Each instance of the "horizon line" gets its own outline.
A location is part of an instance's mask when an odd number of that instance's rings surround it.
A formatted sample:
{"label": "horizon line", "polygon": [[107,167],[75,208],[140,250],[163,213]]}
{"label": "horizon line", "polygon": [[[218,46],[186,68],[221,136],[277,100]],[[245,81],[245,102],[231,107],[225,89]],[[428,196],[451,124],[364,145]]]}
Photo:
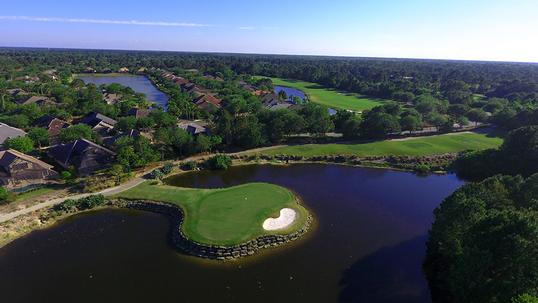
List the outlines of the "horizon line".
{"label": "horizon line", "polygon": [[425,57],[394,57],[372,56],[350,55],[337,55],[319,54],[275,53],[236,52],[222,51],[215,51],[177,50],[143,49],[132,49],[110,48],[90,48],[62,47],[30,46],[4,46],[0,45],[0,49],[29,49],[50,50],[99,51],[112,51],[135,52],[157,52],[180,53],[209,54],[236,55],[249,55],[268,56],[315,57],[361,59],[388,59],[411,60],[449,61],[472,62],[480,62],[526,64],[538,64],[538,61],[529,61],[480,59],[464,59]]}

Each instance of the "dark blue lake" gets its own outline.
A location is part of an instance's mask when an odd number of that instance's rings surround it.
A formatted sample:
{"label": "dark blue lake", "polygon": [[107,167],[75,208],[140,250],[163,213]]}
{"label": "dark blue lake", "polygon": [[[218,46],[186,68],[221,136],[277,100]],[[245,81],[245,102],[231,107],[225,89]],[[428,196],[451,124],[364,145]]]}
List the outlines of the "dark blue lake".
{"label": "dark blue lake", "polygon": [[24,302],[252,302],[311,302],[430,303],[429,292],[422,270],[427,233],[433,219],[433,211],[443,199],[464,183],[453,175],[433,175],[421,177],[412,173],[331,165],[303,164],[287,166],[242,166],[219,172],[206,171],[189,173],[166,179],[169,184],[194,187],[223,187],[249,182],[271,182],[294,190],[316,217],[316,227],[302,240],[287,247],[273,249],[257,257],[226,263],[204,261],[180,254],[166,241],[170,226],[167,218],[154,213],[124,210],[105,210],[76,215],[48,229],[34,232],[0,249],[0,292],[3,302],[15,303]]}
{"label": "dark blue lake", "polygon": [[118,74],[81,74],[76,77],[87,83],[92,83],[98,86],[104,84],[106,85],[116,83],[132,88],[136,92],[145,94],[147,100],[156,104],[166,110],[169,99],[167,95],[156,87],[146,76],[140,75]]}

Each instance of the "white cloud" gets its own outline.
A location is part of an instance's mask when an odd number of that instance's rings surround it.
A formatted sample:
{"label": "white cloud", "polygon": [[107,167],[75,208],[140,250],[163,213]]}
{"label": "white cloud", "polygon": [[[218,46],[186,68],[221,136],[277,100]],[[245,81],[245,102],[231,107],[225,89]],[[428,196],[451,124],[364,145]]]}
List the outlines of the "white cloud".
{"label": "white cloud", "polygon": [[238,27],[239,30],[253,30],[256,28],[252,26],[241,26],[243,27]]}
{"label": "white cloud", "polygon": [[0,16],[0,20],[19,21],[47,22],[79,23],[94,24],[103,24],[126,25],[149,26],[179,27],[208,27],[211,25],[198,23],[180,22],[149,21],[129,20],[117,20],[95,19],[64,18],[46,17],[13,16]]}

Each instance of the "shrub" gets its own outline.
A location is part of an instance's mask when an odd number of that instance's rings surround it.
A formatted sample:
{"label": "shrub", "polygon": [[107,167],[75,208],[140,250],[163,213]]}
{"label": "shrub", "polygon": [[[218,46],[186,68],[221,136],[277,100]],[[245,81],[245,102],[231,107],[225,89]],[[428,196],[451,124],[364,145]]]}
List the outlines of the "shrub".
{"label": "shrub", "polygon": [[185,170],[195,170],[197,167],[197,163],[194,161],[189,161],[187,162],[182,165],[182,169]]}
{"label": "shrub", "polygon": [[210,158],[205,162],[205,164],[208,169],[215,170],[225,170],[229,168],[230,165],[231,167],[232,162],[231,158],[229,156],[221,154],[222,155],[217,155]]}
{"label": "shrub", "polygon": [[72,199],[68,199],[61,203],[53,207],[53,210],[60,212],[70,212],[78,210],[86,210],[91,209],[104,204],[106,200],[103,195],[92,195],[76,200]]}
{"label": "shrub", "polygon": [[7,189],[3,187],[0,187],[0,204],[3,204],[9,202],[9,193]]}
{"label": "shrub", "polygon": [[151,179],[158,180],[162,179],[165,175],[162,171],[161,169],[155,169],[149,174],[149,178]]}
{"label": "shrub", "polygon": [[162,166],[161,170],[164,175],[167,175],[171,173],[173,169],[173,164],[170,162],[166,162],[168,163],[165,163],[163,167]]}

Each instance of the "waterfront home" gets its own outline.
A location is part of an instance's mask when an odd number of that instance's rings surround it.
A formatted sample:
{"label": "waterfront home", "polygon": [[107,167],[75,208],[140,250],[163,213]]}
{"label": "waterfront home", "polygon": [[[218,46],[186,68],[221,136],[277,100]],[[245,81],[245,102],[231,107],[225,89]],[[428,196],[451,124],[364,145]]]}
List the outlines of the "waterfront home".
{"label": "waterfront home", "polygon": [[123,67],[119,69],[118,72],[121,73],[129,73],[129,69],[127,67]]}
{"label": "waterfront home", "polygon": [[46,115],[36,120],[34,124],[35,126],[44,128],[47,130],[49,137],[49,143],[52,145],[59,143],[59,135],[62,129],[69,127],[69,123],[65,121],[50,115]]}
{"label": "waterfront home", "polygon": [[202,134],[206,135],[209,134],[208,123],[204,121],[198,120],[199,121],[181,120],[177,124],[179,128],[183,129],[193,136],[196,135]]}
{"label": "waterfront home", "polygon": [[66,169],[74,167],[78,174],[82,176],[88,175],[96,171],[105,169],[111,166],[114,160],[116,154],[112,151],[104,147],[85,139],[78,139],[73,142],[65,144],[59,144],[49,148],[47,153],[49,157],[55,161],[61,166]]}
{"label": "waterfront home", "polygon": [[18,128],[12,127],[6,124],[2,123],[0,123],[0,145],[4,143],[6,141],[5,140],[23,136],[27,135],[25,134],[27,133]]}
{"label": "waterfront home", "polygon": [[58,178],[58,173],[53,170],[53,166],[48,164],[33,157],[12,149],[0,151],[0,183],[10,189],[21,188],[31,185],[48,183],[50,180]]}
{"label": "waterfront home", "polygon": [[85,124],[91,127],[93,131],[103,136],[105,136],[112,132],[117,121],[113,119],[99,113],[95,112],[91,112],[81,119],[79,123]]}

